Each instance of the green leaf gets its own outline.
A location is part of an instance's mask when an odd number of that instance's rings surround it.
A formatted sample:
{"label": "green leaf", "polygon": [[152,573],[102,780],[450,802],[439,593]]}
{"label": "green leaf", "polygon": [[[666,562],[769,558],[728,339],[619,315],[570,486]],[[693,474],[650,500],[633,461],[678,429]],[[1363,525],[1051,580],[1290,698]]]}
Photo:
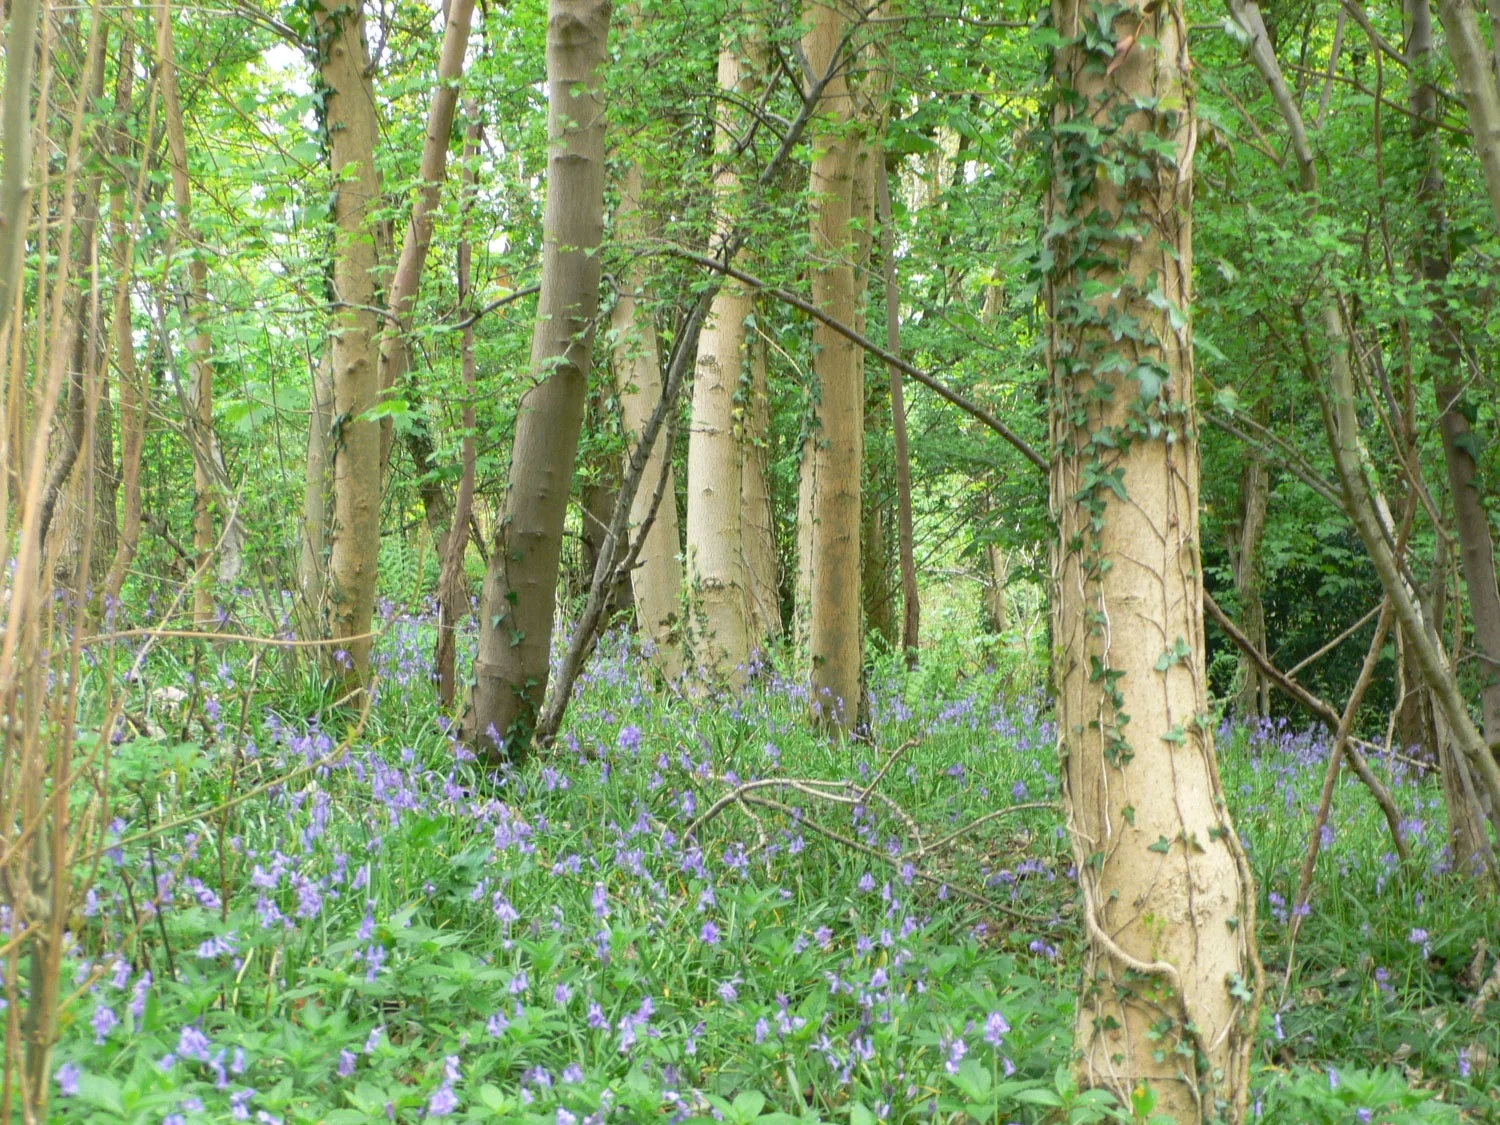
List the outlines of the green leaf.
{"label": "green leaf", "polygon": [[105,1076],[85,1071],[78,1079],[79,1098],[89,1104],[122,1116],[127,1112],[122,1098],[120,1084],[115,1080]]}
{"label": "green leaf", "polygon": [[1171,844],[1169,840],[1164,836],[1159,836],[1158,841],[1148,846],[1149,851],[1165,854],[1169,853]]}
{"label": "green leaf", "polygon": [[732,1108],[736,1116],[743,1121],[752,1121],[758,1116],[766,1101],[765,1096],[758,1091],[748,1090],[740,1093],[734,1098]]}
{"label": "green leaf", "polygon": [[1027,1104],[1058,1108],[1064,1105],[1063,1099],[1054,1090],[1044,1087],[1038,1087],[1018,1092],[1015,1099],[1022,1103]]}

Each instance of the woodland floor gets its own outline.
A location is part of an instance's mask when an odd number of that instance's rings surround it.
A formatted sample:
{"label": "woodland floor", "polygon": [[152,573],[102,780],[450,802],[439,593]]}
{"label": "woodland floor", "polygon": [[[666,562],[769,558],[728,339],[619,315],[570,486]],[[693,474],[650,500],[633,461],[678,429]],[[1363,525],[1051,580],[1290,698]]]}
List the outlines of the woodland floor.
{"label": "woodland floor", "polygon": [[[1078,1095],[1067,1076],[1078,942],[1070,857],[1056,809],[1054,729],[1019,655],[999,644],[985,661],[939,645],[914,675],[883,663],[872,672],[872,740],[833,748],[804,726],[804,693],[766,668],[738,704],[683,698],[656,685],[623,636],[610,637],[584,678],[558,747],[489,786],[455,753],[428,682],[431,621],[404,615],[387,620],[376,700],[366,716],[329,710],[313,671],[262,649],[156,653],[130,699],[136,723],[115,749],[110,833],[76,933],[75,992],[56,1054],[57,1119],[96,1122],[303,1122],[671,1120],[1016,1122],[1132,1120],[1097,1094]],[[1260,940],[1270,983],[1257,1060],[1255,1114],[1271,1123],[1500,1120],[1497,1025],[1466,1006],[1493,965],[1499,915],[1447,861],[1438,780],[1399,763],[1375,762],[1401,801],[1413,865],[1398,870],[1382,818],[1354,781],[1341,784],[1289,984],[1286,916],[1328,751],[1327,734],[1281,723],[1219,728],[1224,781],[1260,885]],[[718,807],[733,786],[754,778],[783,780]],[[980,815],[1023,805],[946,840]]]}

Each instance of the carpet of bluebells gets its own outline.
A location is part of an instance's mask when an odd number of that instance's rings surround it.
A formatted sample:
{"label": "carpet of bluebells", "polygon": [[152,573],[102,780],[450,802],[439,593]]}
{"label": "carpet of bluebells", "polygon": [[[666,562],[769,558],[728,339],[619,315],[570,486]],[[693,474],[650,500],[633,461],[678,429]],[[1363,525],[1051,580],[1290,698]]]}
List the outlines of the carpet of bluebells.
{"label": "carpet of bluebells", "polygon": [[[188,666],[159,659],[139,693],[149,717],[116,746],[108,846],[73,930],[72,999],[55,1056],[55,1120],[105,1123],[510,1121],[586,1125],[608,1121],[845,1122],[1148,1121],[1149,1108],[1074,1089],[1068,1071],[1079,931],[1068,847],[1059,826],[1053,726],[1043,697],[993,668],[874,669],[869,740],[833,747],[807,729],[804,691],[763,667],[739,702],[687,698],[659,685],[626,636],[608,637],[583,681],[556,750],[489,778],[452,740],[428,682],[429,621],[395,616],[381,639],[379,693],[366,719],[322,707],[312,682],[229,649]],[[1291,981],[1285,981],[1287,914],[1328,750],[1328,735],[1279,722],[1218,730],[1226,786],[1260,883],[1262,946],[1270,981],[1256,1073],[1255,1115],[1275,1123],[1500,1120],[1494,1024],[1467,1015],[1474,952],[1498,921],[1446,853],[1437,779],[1376,761],[1401,800],[1414,866],[1399,870],[1382,820],[1355,781],[1341,783]],[[849,783],[764,786],[759,803],[714,803],[741,781],[779,778]],[[1024,807],[971,828],[975,817],[1013,804]]]}

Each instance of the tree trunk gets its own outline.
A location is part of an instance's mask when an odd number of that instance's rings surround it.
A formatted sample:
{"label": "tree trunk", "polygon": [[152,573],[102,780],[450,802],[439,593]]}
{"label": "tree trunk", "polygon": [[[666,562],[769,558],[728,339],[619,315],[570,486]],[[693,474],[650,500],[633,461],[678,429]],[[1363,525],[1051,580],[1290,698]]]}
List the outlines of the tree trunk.
{"label": "tree trunk", "polygon": [[[127,234],[124,213],[126,203],[123,191],[112,192],[111,219],[116,285],[112,323],[120,400],[120,490],[124,497],[114,557],[103,585],[101,606],[107,620],[118,607],[124,580],[138,550],[142,520],[140,473],[145,427],[148,385],[139,372],[134,348],[132,307],[130,293],[130,258],[133,237]],[[116,104],[128,104],[129,97],[123,75],[134,68],[122,47],[122,88],[127,92]],[[129,155],[117,149],[119,157]]]}
{"label": "tree trunk", "polygon": [[[859,597],[863,387],[854,343],[819,321],[812,328],[813,373],[818,389],[813,460],[809,601],[810,695],[814,717],[830,730],[847,731],[858,717],[862,663],[862,630]],[[814,303],[835,320],[852,326],[856,312],[856,287],[850,226],[857,140],[848,127],[855,106],[842,70],[824,87],[825,130],[814,137],[810,191],[811,199],[812,291]],[[850,19],[841,4],[817,3],[808,8],[802,46],[813,74],[826,73],[843,43]]]}
{"label": "tree trunk", "polygon": [[[693,664],[706,681],[739,690],[745,681],[752,644],[750,582],[744,546],[743,469],[749,450],[745,386],[751,379],[746,323],[754,311],[753,293],[739,281],[729,278],[715,297],[700,338],[694,375],[688,462],[686,548]],[[714,152],[720,164],[715,180],[716,232],[722,242],[734,230],[740,185],[733,158],[746,115],[725,101],[717,114]],[[718,59],[718,87],[752,100],[760,80],[752,31],[724,41]]]}
{"label": "tree trunk", "polygon": [[[58,587],[81,599],[89,597],[94,584],[102,577],[116,542],[115,504],[118,480],[114,477],[111,417],[108,407],[108,351],[105,345],[108,327],[101,296],[99,216],[103,177],[101,169],[86,178],[78,209],[75,326],[78,335],[77,409],[82,411],[83,428],[78,435],[88,448],[80,449],[81,471],[74,471],[60,497],[62,532],[54,577]],[[107,35],[95,35],[89,99],[95,104],[103,97]],[[94,127],[93,144],[102,151],[107,144],[107,120],[99,119]],[[89,573],[82,572],[84,546],[88,545]]]}
{"label": "tree trunk", "polygon": [[349,688],[362,686],[368,674],[380,533],[380,434],[378,424],[364,416],[376,402],[379,386],[376,344],[377,256],[372,212],[380,205],[380,187],[375,166],[377,124],[360,0],[320,0],[316,15],[321,47],[320,72],[324,93],[330,161],[335,187],[331,206],[337,235],[332,272],[336,309],[331,337],[333,417],[329,430],[333,507],[326,594],[330,637],[343,642],[333,657]]}
{"label": "tree trunk", "polygon": [[809,430],[802,436],[799,463],[796,528],[797,568],[793,590],[793,646],[800,669],[810,670],[809,660],[810,640],[812,572],[812,537],[814,522],[814,497],[816,489],[816,405],[810,402],[805,424]]}
{"label": "tree trunk", "polygon": [[[470,322],[461,331],[461,370],[465,396],[462,416],[461,471],[451,530],[445,543],[438,588],[439,620],[434,662],[440,703],[447,710],[456,699],[456,646],[458,626],[470,612],[470,593],[464,565],[476,475],[475,413],[476,363],[473,326]],[[469,123],[466,131],[462,210],[465,228],[476,182],[473,160],[477,159],[482,132],[477,102],[471,101],[465,106]],[[468,240],[466,228],[461,231],[457,259],[457,286],[458,306],[466,318],[472,316],[472,245]]]}
{"label": "tree trunk", "polygon": [[[918,658],[920,627],[920,606],[915,567],[910,463],[902,376],[895,364],[887,364],[897,496],[898,546],[903,605],[902,642],[908,668],[915,668]],[[896,269],[888,168],[883,159],[877,169],[877,201],[884,275],[887,349],[892,355],[900,355],[900,295]]]}
{"label": "tree trunk", "polygon": [[[886,546],[885,509],[889,461],[880,455],[890,424],[888,380],[867,372],[863,348],[854,349],[863,402],[861,538],[861,603],[867,628],[881,637],[888,651],[894,651],[900,640],[895,618],[889,553]],[[855,318],[852,325],[861,336],[868,334],[867,305],[872,244],[875,225],[877,169],[884,159],[879,143],[882,100],[867,79],[860,108],[865,140],[856,151],[851,193],[852,244],[855,270]]]}
{"label": "tree trunk", "polygon": [[32,142],[31,104],[36,34],[40,5],[39,0],[13,0],[5,39],[6,74],[0,114],[3,124],[4,149],[0,161],[0,213],[9,220],[0,225],[0,341],[4,341],[14,307],[16,292],[22,281],[26,224],[16,220],[26,214],[31,191],[29,176]]}
{"label": "tree trunk", "polygon": [[[1075,1030],[1080,1084],[1107,1087],[1125,1104],[1142,1084],[1156,1095],[1156,1112],[1175,1122],[1244,1121],[1261,978],[1254,942],[1255,895],[1247,862],[1226,808],[1208,719],[1198,518],[1199,478],[1190,326],[1192,154],[1196,127],[1181,4],[1127,3],[1108,27],[1096,26],[1091,9],[1075,0],[1054,0],[1052,25],[1063,39],[1052,60],[1061,95],[1053,116],[1053,170],[1049,197],[1048,358],[1052,395],[1052,509],[1060,531],[1054,555],[1053,637],[1066,818],[1071,832],[1089,940]],[[1101,168],[1122,169],[1125,180],[1099,174]]]}
{"label": "tree trunk", "polygon": [[1472,0],[1438,0],[1437,7],[1446,33],[1449,52],[1468,108],[1475,152],[1479,158],[1496,226],[1500,230],[1500,99],[1489,53],[1486,49]]}
{"label": "tree trunk", "polygon": [[[135,208],[145,181],[144,165],[134,187],[122,175],[110,193],[110,239],[114,265],[114,311],[109,326],[114,335],[114,363],[120,377],[120,492],[125,493],[120,525],[99,606],[106,622],[118,608],[125,575],[141,542],[141,451],[145,438],[145,403],[148,389],[135,364],[135,323],[130,306],[130,285],[135,247]],[[114,155],[122,167],[128,165],[134,146],[125,123],[135,91],[135,33],[132,13],[123,22],[115,81],[114,104]]]}
{"label": "tree trunk", "polygon": [[1426,206],[1428,221],[1418,227],[1417,266],[1430,291],[1432,380],[1439,413],[1439,426],[1447,475],[1454,507],[1454,524],[1474,635],[1474,647],[1481,664],[1481,708],[1483,733],[1492,750],[1500,746],[1500,599],[1490,522],[1473,453],[1476,438],[1469,419],[1476,416],[1465,394],[1467,361],[1460,328],[1449,314],[1444,289],[1451,267],[1447,242],[1442,234],[1447,228],[1442,162],[1445,154],[1437,130],[1438,94],[1428,80],[1433,63],[1431,15],[1427,3],[1410,0],[1407,5],[1411,31],[1408,49],[1413,60],[1415,80],[1410,97],[1413,140],[1428,153],[1417,197]]}
{"label": "tree trunk", "polygon": [[159,78],[170,158],[175,219],[174,239],[178,252],[188,255],[188,286],[180,301],[186,338],[185,421],[194,464],[193,546],[197,564],[197,576],[193,592],[193,618],[196,629],[211,629],[215,624],[215,574],[207,562],[216,547],[213,512],[215,495],[214,464],[210,447],[213,431],[213,370],[210,338],[206,329],[207,263],[193,242],[191,188],[188,172],[185,130],[177,84],[169,0],[160,0],[157,10],[157,47]]}
{"label": "tree trunk", "polygon": [[998,636],[1003,634],[1009,626],[1008,597],[1006,591],[1008,580],[1008,558],[1005,549],[993,541],[985,546],[989,572],[989,581],[985,594],[987,622],[991,631]]}
{"label": "tree trunk", "polygon": [[566,512],[592,356],[601,271],[598,253],[603,228],[604,121],[601,91],[610,17],[610,0],[550,0],[547,45],[550,142],[540,300],[532,338],[531,375],[537,382],[521,399],[512,451],[509,484],[491,551],[482,594],[474,686],[464,736],[492,762],[520,758],[527,748],[547,683],[556,586]]}
{"label": "tree trunk", "polygon": [[[1256,648],[1264,651],[1266,647],[1264,604],[1262,600],[1263,574],[1260,549],[1269,497],[1269,473],[1267,467],[1252,457],[1243,464],[1239,477],[1238,511],[1231,533],[1231,564],[1240,614],[1240,626]],[[1239,655],[1238,685],[1233,711],[1242,718],[1263,715],[1266,681],[1253,661],[1241,651]]]}
{"label": "tree trunk", "polygon": [[[569,600],[587,597],[601,553],[606,549],[609,525],[618,498],[622,469],[613,457],[601,458],[591,466],[586,461],[579,476],[592,475],[580,492],[581,540],[577,565],[567,577],[564,584]],[[586,423],[595,431],[605,428],[609,407],[602,395],[590,393],[585,412]],[[610,591],[611,610],[629,613],[633,610],[631,587],[627,578]]]}
{"label": "tree trunk", "polygon": [[757,323],[753,331],[748,330],[749,376],[747,422],[742,467],[741,512],[742,541],[749,599],[752,656],[765,645],[779,640],[783,629],[780,595],[780,563],[776,540],[775,518],[769,479],[771,456],[770,406],[765,339]]}
{"label": "tree trunk", "polygon": [[332,485],[329,442],[333,418],[333,387],[331,345],[326,344],[323,353],[310,371],[309,419],[299,564],[299,583],[306,623],[303,633],[309,639],[320,634],[319,624],[327,611],[326,596],[328,520]]}
{"label": "tree trunk", "polygon": [[[680,627],[682,588],[681,551],[675,488],[664,429],[651,449],[642,477],[647,487],[638,490],[632,502],[630,524],[632,538],[649,515],[656,486],[664,470],[668,476],[664,494],[630,577],[639,631],[652,648],[654,661],[668,679],[675,679],[682,670]],[[612,358],[627,448],[626,458],[662,394],[661,364],[656,329],[647,292],[644,258],[634,257],[610,318],[616,342]],[[649,222],[641,212],[643,177],[639,164],[632,164],[627,170],[615,216],[615,228],[625,240],[644,234]],[[605,512],[602,519],[607,523],[613,512]]]}
{"label": "tree trunk", "polygon": [[[445,6],[445,29],[426,127],[419,173],[420,179],[387,301],[387,318],[379,345],[379,378],[381,395],[389,395],[407,375],[410,362],[408,334],[411,330],[422,275],[433,235],[435,213],[440,205],[442,185],[446,177],[447,159],[475,0],[451,0]],[[393,432],[392,420],[388,416],[380,421],[380,466],[383,477],[389,461]],[[434,535],[434,547],[441,555],[445,530]]]}

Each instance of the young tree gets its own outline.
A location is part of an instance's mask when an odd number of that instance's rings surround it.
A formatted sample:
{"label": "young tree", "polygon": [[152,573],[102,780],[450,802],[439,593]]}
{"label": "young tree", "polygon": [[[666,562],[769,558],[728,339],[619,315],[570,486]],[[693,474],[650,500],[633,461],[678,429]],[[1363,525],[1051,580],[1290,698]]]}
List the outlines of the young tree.
{"label": "young tree", "polygon": [[1053,154],[1043,263],[1047,282],[1052,443],[1051,503],[1060,534],[1054,554],[1053,641],[1065,813],[1073,841],[1088,941],[1075,1030],[1082,1084],[1109,1087],[1126,1103],[1144,1085],[1155,1095],[1156,1111],[1176,1122],[1243,1121],[1261,978],[1254,942],[1254,894],[1247,862],[1224,804],[1207,705],[1198,506],[1199,478],[1190,319],[1192,163],[1196,132],[1182,8],[1177,2],[1101,5],[1089,0],[1055,0]]}
{"label": "young tree", "polygon": [[[142,521],[140,475],[149,385],[141,379],[135,355],[131,289],[136,211],[144,177],[134,184],[121,175],[110,192],[111,247],[115,289],[112,328],[120,398],[120,488],[123,504],[115,552],[103,584],[101,604],[106,615],[118,604],[126,573],[135,557],[139,544]],[[133,145],[125,124],[133,100],[135,56],[134,16],[126,15],[119,49],[115,99],[114,156],[122,168],[131,164]]]}
{"label": "young tree", "polygon": [[550,0],[547,42],[549,152],[540,298],[532,337],[531,376],[537,382],[521,396],[506,495],[491,550],[481,600],[474,682],[464,736],[493,761],[520,757],[527,748],[549,674],[550,641],[565,518],[592,357],[601,270],[598,252],[603,229],[604,121],[601,88],[611,12],[610,0]]}
{"label": "young tree", "polygon": [[334,186],[332,210],[336,233],[331,276],[336,304],[330,349],[333,401],[329,435],[333,507],[328,578],[329,634],[344,642],[349,683],[362,684],[368,672],[379,544],[380,471],[379,424],[365,416],[376,401],[379,386],[376,347],[377,258],[373,212],[380,202],[380,187],[375,164],[377,124],[360,0],[322,0],[316,10],[320,78],[323,84],[329,154]]}
{"label": "young tree", "polygon": [[[657,484],[666,473],[662,502],[658,505],[630,579],[639,631],[654,644],[656,662],[669,679],[681,673],[680,623],[682,599],[681,547],[674,484],[666,433],[663,429],[650,450],[643,476],[646,487],[638,490],[632,502],[630,522],[633,536],[650,515]],[[612,359],[627,447],[626,458],[662,395],[662,374],[656,327],[651,312],[643,257],[633,259],[610,317],[615,343]],[[642,211],[643,173],[638,162],[628,167],[615,213],[615,228],[625,240],[643,233],[648,221]]]}
{"label": "young tree", "polygon": [[[903,606],[901,643],[909,669],[917,665],[920,629],[920,605],[915,568],[911,470],[902,374],[894,364],[887,364],[897,502],[898,548]],[[877,207],[883,270],[887,349],[894,357],[900,355],[900,292],[896,267],[889,178],[887,164],[883,160],[877,169]]]}
{"label": "young tree", "polygon": [[467,321],[461,331],[461,377],[467,398],[462,412],[461,473],[454,506],[452,527],[446,539],[439,575],[437,637],[434,660],[439,699],[444,708],[452,707],[456,697],[456,657],[458,624],[471,612],[469,587],[464,568],[477,472],[475,389],[478,380],[472,312],[472,264],[473,246],[468,236],[469,215],[477,182],[475,167],[482,138],[482,127],[477,100],[469,100],[465,105],[466,117],[465,162],[461,179],[464,195],[461,206],[463,218],[457,255],[457,299]]}
{"label": "young tree", "polygon": [[[379,381],[382,395],[389,395],[405,377],[410,363],[409,337],[425,264],[433,237],[434,221],[446,175],[448,154],[475,0],[454,0],[443,7],[445,28],[420,159],[419,186],[415,196],[387,300],[388,322],[379,344]],[[389,461],[393,430],[391,418],[381,419],[380,462],[382,474]],[[444,545],[436,540],[434,546],[440,555]],[[439,541],[445,530],[439,529]]]}
{"label": "young tree", "polygon": [[[1246,635],[1258,649],[1265,650],[1266,632],[1263,598],[1263,568],[1261,547],[1269,497],[1269,469],[1257,459],[1248,458],[1239,474],[1238,505],[1231,531],[1230,558],[1235,588],[1240,607],[1240,623]],[[1267,683],[1252,660],[1242,653],[1238,657],[1238,688],[1233,709],[1240,716],[1264,715]]]}
{"label": "young tree", "polygon": [[[730,278],[717,293],[700,337],[693,383],[692,418],[689,438],[686,551],[694,662],[708,680],[737,688],[743,686],[752,646],[750,580],[746,563],[743,513],[744,469],[749,439],[743,387],[749,380],[751,355],[745,326],[755,304],[751,290]],[[726,99],[716,114],[715,155],[719,163],[714,185],[717,233],[722,241],[735,229],[740,182],[734,159],[747,115]],[[741,101],[753,99],[763,66],[754,30],[741,26],[738,34],[727,34],[718,59],[718,86]]]}
{"label": "young tree", "polygon": [[[864,392],[854,343],[819,320],[812,331],[814,377],[817,385],[816,423],[804,472],[811,471],[810,510],[799,514],[808,518],[808,636],[812,706],[820,722],[834,730],[848,730],[857,719],[862,665],[862,623],[860,609],[860,522]],[[822,92],[824,115],[814,137],[810,189],[813,303],[841,324],[852,326],[856,318],[856,283],[850,243],[850,222],[858,138],[851,126],[855,105],[843,67]],[[846,45],[851,23],[849,11],[840,0],[809,5],[802,45],[811,74],[823,74],[835,64]]]}
{"label": "young tree", "polygon": [[[227,471],[214,427],[212,340],[208,331],[207,259],[195,242],[192,221],[192,195],[187,163],[186,131],[176,77],[170,2],[163,0],[157,5],[157,51],[161,93],[170,158],[175,224],[173,239],[177,253],[188,256],[188,286],[180,301],[186,333],[187,377],[182,385],[185,426],[194,466],[194,550],[197,556],[198,575],[193,594],[193,617],[196,628],[212,628],[215,623],[215,570],[206,564],[217,547],[221,551],[217,575],[231,581],[242,566],[243,530],[226,505]],[[226,524],[221,543],[215,532],[214,507],[221,507]]]}
{"label": "young tree", "polygon": [[1481,721],[1485,738],[1492,748],[1500,747],[1500,589],[1497,585],[1495,551],[1480,473],[1474,456],[1478,436],[1470,420],[1476,415],[1466,393],[1469,356],[1464,349],[1462,328],[1449,311],[1449,297],[1444,291],[1452,266],[1449,244],[1443,234],[1448,225],[1443,168],[1443,145],[1438,136],[1438,93],[1430,78],[1435,61],[1430,10],[1425,1],[1407,0],[1410,35],[1408,49],[1415,68],[1409,100],[1413,140],[1426,151],[1423,175],[1418,188],[1419,201],[1425,204],[1429,221],[1421,227],[1416,253],[1417,266],[1430,291],[1432,384],[1439,416],[1438,425],[1454,512],[1454,525],[1476,646],[1482,662]]}

